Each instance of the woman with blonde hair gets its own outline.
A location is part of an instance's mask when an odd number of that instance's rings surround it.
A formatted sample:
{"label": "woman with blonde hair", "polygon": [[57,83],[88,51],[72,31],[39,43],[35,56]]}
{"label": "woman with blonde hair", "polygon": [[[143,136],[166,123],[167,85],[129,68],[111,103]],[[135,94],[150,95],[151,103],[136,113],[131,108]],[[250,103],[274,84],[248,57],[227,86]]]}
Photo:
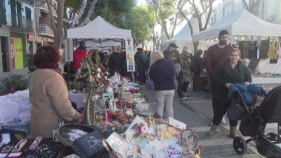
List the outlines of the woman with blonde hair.
{"label": "woman with blonde hair", "polygon": [[172,61],[165,58],[162,52],[157,50],[157,51],[152,52],[150,56],[150,60],[151,64],[150,69],[148,74],[153,81],[155,89],[157,101],[157,112],[162,119],[163,117],[164,107],[165,107],[167,114],[167,118],[169,117],[173,117],[174,112],[173,111],[173,102],[175,85],[174,81],[175,67],[173,62]]}

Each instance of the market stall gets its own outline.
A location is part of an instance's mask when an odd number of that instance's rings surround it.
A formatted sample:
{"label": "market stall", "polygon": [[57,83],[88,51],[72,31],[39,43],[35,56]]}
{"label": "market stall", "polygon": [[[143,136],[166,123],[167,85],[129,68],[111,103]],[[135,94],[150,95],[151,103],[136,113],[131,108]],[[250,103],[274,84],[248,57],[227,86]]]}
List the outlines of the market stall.
{"label": "market stall", "polygon": [[[105,157],[113,156],[124,157],[155,157],[156,155],[162,157],[175,157],[173,156],[188,158],[199,157],[202,147],[197,135],[190,129],[188,129],[186,124],[172,118],[162,119],[154,112],[147,101],[145,96],[142,95],[137,83],[132,82],[127,78],[116,74],[112,77],[108,77],[106,72],[104,72],[87,57],[83,61],[79,70],[75,77],[77,84],[82,92],[87,88],[87,93],[82,93],[82,98],[86,103],[83,112],[83,119],[82,124],[74,123],[70,124],[68,123],[60,122],[57,129],[54,129],[52,139],[43,138],[39,136],[34,139],[26,139],[26,135],[16,136],[17,131],[14,127],[6,130],[2,136],[2,140],[3,144],[0,148],[2,157],[15,155],[32,158],[37,157]],[[89,73],[93,78],[92,83],[86,83]],[[13,117],[10,121],[15,121]]]}
{"label": "market stall", "polygon": [[[203,31],[195,33],[192,36],[193,41],[217,41],[218,35],[221,30],[228,30],[230,35],[229,42],[240,49],[241,53],[241,57],[246,66],[248,66],[249,60],[257,58],[260,59],[258,64],[252,71],[253,76],[252,76],[254,84],[273,84],[280,83],[281,80],[280,61],[279,55],[281,51],[280,45],[277,41],[278,41],[277,36],[281,36],[280,29],[281,31],[281,25],[271,23],[263,20],[253,15],[245,9],[243,9],[227,15],[220,21],[209,28]],[[247,27],[244,26],[247,24]]]}
{"label": "market stall", "polygon": [[68,29],[67,32],[67,38],[70,39],[78,39],[78,41],[82,40],[86,41],[86,45],[91,48],[91,47],[104,46],[114,46],[121,45],[121,40],[119,39],[124,39],[131,38],[131,30],[129,30],[118,28],[112,25],[99,16],[98,17],[88,24],[82,27]]}
{"label": "market stall", "polygon": [[[263,20],[253,15],[245,9],[240,10],[227,15],[220,21],[209,28],[203,31],[196,33],[195,32],[192,36],[193,41],[197,41],[211,39],[217,38],[221,30],[228,30],[231,36],[240,36],[238,35],[245,36],[266,36],[264,37],[271,36],[281,36],[281,25],[271,23]],[[245,27],[245,24],[247,24],[247,27]]]}

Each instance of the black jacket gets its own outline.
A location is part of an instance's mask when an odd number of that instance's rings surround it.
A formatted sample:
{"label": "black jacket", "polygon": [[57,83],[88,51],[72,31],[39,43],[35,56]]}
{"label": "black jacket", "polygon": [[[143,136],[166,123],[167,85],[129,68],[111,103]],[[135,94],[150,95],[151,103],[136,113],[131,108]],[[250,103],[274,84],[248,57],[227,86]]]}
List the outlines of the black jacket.
{"label": "black jacket", "polygon": [[109,68],[112,72],[112,70],[118,71],[121,71],[122,66],[123,56],[121,53],[115,53],[115,52],[111,54],[109,58],[108,64]]}
{"label": "black jacket", "polygon": [[193,73],[200,74],[203,70],[203,60],[199,54],[195,53],[195,54],[192,59],[193,64],[192,71]]}

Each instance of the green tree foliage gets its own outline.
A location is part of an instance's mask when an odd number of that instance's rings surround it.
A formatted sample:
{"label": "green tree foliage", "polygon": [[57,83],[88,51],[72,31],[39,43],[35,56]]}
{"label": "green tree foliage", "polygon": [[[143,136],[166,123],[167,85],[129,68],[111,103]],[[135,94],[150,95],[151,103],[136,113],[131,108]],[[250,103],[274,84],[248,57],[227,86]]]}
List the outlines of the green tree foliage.
{"label": "green tree foliage", "polygon": [[118,27],[124,27],[124,26],[120,20],[122,21],[123,16],[127,13],[131,11],[131,10],[136,4],[135,5],[135,0],[98,0],[94,11],[93,14],[90,19],[91,20],[95,19],[97,16],[101,16],[102,17],[107,21],[112,24]]}
{"label": "green tree foliage", "polygon": [[171,17],[174,13],[175,11],[174,9],[176,6],[174,2],[174,0],[162,0],[160,1],[156,0],[152,0],[150,3],[150,8],[152,12],[153,12],[158,24],[160,24],[162,27],[167,38],[167,39],[171,39],[169,38],[173,37],[175,28],[178,23],[178,19],[179,17],[177,13],[175,16],[174,23],[172,24],[173,28],[171,32],[169,32],[166,24],[167,22],[166,20]]}
{"label": "green tree foliage", "polygon": [[155,19],[152,12],[151,13],[148,7],[149,6],[137,6],[132,9],[132,10],[125,14],[123,21],[126,28],[131,29],[133,38],[134,38],[135,45],[141,44],[144,45],[144,42],[149,39],[149,33],[153,27],[153,26],[155,23]]}

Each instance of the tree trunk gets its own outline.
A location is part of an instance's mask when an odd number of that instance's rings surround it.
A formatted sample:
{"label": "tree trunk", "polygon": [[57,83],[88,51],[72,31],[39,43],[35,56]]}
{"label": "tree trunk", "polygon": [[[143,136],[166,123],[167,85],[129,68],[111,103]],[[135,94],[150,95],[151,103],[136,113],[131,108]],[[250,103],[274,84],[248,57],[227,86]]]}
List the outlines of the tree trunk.
{"label": "tree trunk", "polygon": [[54,33],[54,46],[60,48],[61,44],[61,40],[60,39],[63,26],[63,18],[65,13],[64,12],[65,0],[59,0],[57,6],[58,7],[53,9],[55,10],[56,8],[57,18],[57,23],[55,23],[55,19],[53,15],[53,11],[52,0],[47,0],[47,3],[49,11],[50,16],[51,28],[53,29]]}
{"label": "tree trunk", "polygon": [[194,49],[194,55],[195,53],[198,49],[199,43],[198,41],[194,42],[193,41]]}
{"label": "tree trunk", "polygon": [[60,34],[62,33],[58,32],[54,32],[54,44],[53,45],[59,48],[61,47],[61,39],[60,36],[61,38]]}

